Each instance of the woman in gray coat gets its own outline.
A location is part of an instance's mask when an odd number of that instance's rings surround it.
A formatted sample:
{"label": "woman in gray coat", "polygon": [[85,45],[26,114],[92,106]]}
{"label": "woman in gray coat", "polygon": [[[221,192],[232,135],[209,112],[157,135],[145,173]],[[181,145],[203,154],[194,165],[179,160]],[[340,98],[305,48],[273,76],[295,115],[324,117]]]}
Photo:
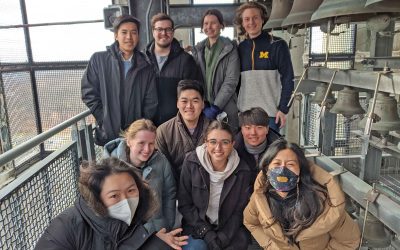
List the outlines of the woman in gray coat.
{"label": "woman in gray coat", "polygon": [[144,225],[149,232],[158,232],[164,228],[168,230],[172,229],[175,221],[176,201],[176,186],[170,164],[164,155],[155,149],[156,128],[150,120],[141,119],[132,123],[124,133],[124,138],[118,138],[106,144],[104,148],[104,157],[116,157],[126,162],[141,173],[143,179],[148,182],[155,194],[159,204],[159,211]]}
{"label": "woman in gray coat", "polygon": [[201,69],[203,79],[206,89],[206,99],[209,104],[203,111],[206,116],[210,119],[215,119],[222,111],[226,112],[228,118],[228,122],[232,127],[235,132],[238,128],[238,115],[236,89],[239,81],[240,71],[240,62],[236,43],[225,37],[220,36],[220,32],[224,27],[223,17],[220,11],[216,9],[210,9],[205,12],[202,19],[202,31],[208,36],[193,48],[192,53],[197,63]]}

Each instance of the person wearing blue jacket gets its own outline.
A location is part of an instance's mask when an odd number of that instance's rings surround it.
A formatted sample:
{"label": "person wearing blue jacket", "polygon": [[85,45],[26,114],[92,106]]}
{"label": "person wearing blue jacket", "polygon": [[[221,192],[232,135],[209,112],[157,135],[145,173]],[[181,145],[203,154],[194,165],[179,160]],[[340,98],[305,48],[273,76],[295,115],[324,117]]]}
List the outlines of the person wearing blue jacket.
{"label": "person wearing blue jacket", "polygon": [[241,112],[248,110],[254,107],[260,107],[265,110],[270,118],[270,127],[278,132],[286,123],[286,115],[289,110],[288,103],[294,87],[294,76],[290,53],[287,43],[280,38],[274,37],[266,31],[262,29],[267,20],[267,12],[265,7],[261,4],[257,2],[246,2],[237,9],[235,23],[240,30],[239,35],[245,35],[246,39],[239,44],[239,53],[241,64],[241,84],[238,97],[238,107]]}
{"label": "person wearing blue jacket", "polygon": [[170,164],[166,157],[160,152],[155,149],[156,128],[150,120],[141,119],[132,123],[124,133],[124,138],[119,138],[109,142],[104,147],[104,157],[116,157],[126,162],[141,173],[143,180],[147,181],[154,192],[158,201],[159,207],[158,211],[144,226],[150,233],[154,232],[158,232],[164,228],[168,231],[172,229],[175,221],[176,201],[176,186],[175,181]]}

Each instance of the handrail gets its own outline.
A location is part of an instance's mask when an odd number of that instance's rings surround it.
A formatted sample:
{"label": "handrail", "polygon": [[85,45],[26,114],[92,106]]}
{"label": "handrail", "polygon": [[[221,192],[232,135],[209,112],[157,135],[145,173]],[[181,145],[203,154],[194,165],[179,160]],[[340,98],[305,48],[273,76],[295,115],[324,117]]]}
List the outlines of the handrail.
{"label": "handrail", "polygon": [[38,135],[8,151],[7,151],[0,155],[0,167],[12,160],[26,152],[28,150],[40,144],[51,137],[65,129],[76,123],[80,120],[90,115],[90,110],[87,110],[57,125],[49,130]]}

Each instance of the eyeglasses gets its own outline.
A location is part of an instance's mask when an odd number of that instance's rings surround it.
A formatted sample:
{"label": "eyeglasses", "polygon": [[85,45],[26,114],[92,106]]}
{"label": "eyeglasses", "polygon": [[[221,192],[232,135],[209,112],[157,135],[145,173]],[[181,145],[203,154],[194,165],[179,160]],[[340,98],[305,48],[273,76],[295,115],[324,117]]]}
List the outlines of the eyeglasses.
{"label": "eyeglasses", "polygon": [[209,145],[215,147],[218,145],[221,145],[223,147],[229,147],[231,145],[232,141],[227,139],[224,139],[220,141],[218,141],[215,139],[211,139],[206,141],[208,144]]}
{"label": "eyeglasses", "polygon": [[168,34],[171,34],[174,30],[174,29],[169,27],[167,28],[154,28],[153,30],[160,34],[164,32]]}

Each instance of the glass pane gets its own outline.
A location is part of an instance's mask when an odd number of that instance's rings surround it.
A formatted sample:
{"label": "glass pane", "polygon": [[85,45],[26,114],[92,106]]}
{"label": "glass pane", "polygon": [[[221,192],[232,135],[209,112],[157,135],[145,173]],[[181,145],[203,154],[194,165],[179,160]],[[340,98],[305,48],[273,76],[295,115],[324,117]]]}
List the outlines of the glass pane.
{"label": "glass pane", "polygon": [[28,61],[27,56],[25,44],[24,33],[22,28],[14,28],[12,29],[0,29],[0,63],[24,63]]}
{"label": "glass pane", "polygon": [[112,0],[87,0],[83,1],[79,0],[57,1],[53,0],[26,0],[26,5],[28,16],[29,23],[47,23],[52,22],[75,21],[88,20],[103,19],[103,8],[108,6],[112,4]]}
{"label": "glass pane", "polygon": [[93,53],[97,51],[104,51],[106,46],[114,42],[113,33],[108,30],[104,30],[103,23],[92,23],[88,24],[64,25],[51,26],[33,27],[30,32],[31,36],[33,59],[35,62],[54,61],[75,61],[88,60]]}
{"label": "glass pane", "polygon": [[19,1],[15,0],[8,0],[4,1],[0,1],[0,8],[1,12],[0,17],[0,26],[14,25],[18,24],[22,24],[22,19]]}
{"label": "glass pane", "polygon": [[233,3],[236,1],[232,0],[193,0],[193,3],[196,4],[213,4],[228,3]]}

